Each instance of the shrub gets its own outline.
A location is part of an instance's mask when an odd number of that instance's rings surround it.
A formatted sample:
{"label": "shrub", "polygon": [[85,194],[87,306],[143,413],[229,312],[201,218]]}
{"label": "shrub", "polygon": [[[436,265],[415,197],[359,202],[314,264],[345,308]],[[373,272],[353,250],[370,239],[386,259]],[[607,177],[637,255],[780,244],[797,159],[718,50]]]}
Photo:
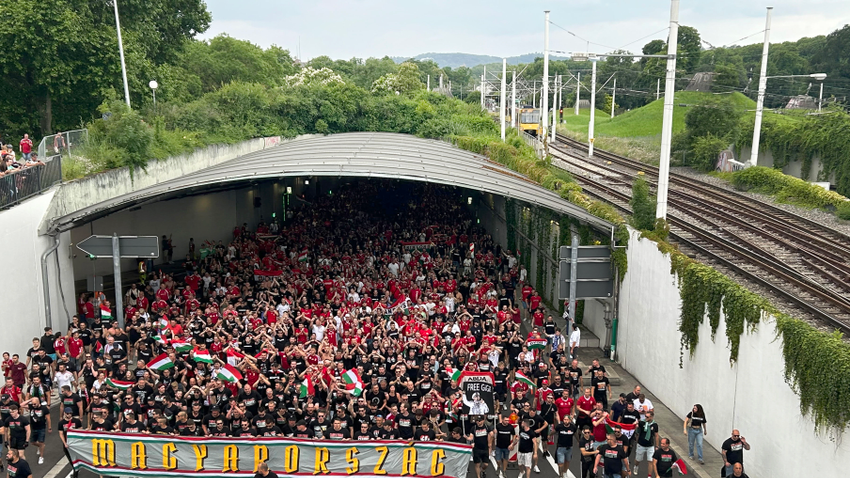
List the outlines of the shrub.
{"label": "shrub", "polygon": [[650,190],[649,185],[643,177],[639,176],[635,180],[632,187],[632,197],[630,201],[630,205],[633,213],[631,222],[633,227],[640,230],[650,230],[654,228],[656,217],[656,198],[650,195]]}
{"label": "shrub", "polygon": [[836,213],[839,218],[846,220],[850,220],[850,201],[843,201],[837,208]]}

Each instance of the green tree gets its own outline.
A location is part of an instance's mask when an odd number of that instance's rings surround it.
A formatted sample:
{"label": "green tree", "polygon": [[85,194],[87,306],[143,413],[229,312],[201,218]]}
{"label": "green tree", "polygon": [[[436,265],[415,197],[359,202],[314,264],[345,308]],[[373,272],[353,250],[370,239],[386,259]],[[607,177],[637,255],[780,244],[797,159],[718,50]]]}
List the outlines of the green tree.
{"label": "green tree", "polygon": [[848,52],[850,52],[850,25],[846,25],[842,28],[834,31],[827,36],[822,48],[814,54],[811,61],[813,66],[820,72],[825,72],[831,77],[850,78],[850,61],[848,61]]}
{"label": "green tree", "polygon": [[699,33],[695,28],[688,26],[680,25],[677,37],[678,42],[677,53],[677,69],[683,70],[687,73],[691,73],[695,71],[700,60],[701,48],[701,39]]}
{"label": "green tree", "polygon": [[286,76],[294,74],[297,70],[288,51],[275,46],[265,50],[247,41],[235,39],[223,33],[207,41],[194,41],[187,45],[186,49],[179,62],[189,74],[198,76],[205,92],[212,91],[231,81],[255,82],[273,86],[282,85]]}
{"label": "green tree", "polygon": [[708,132],[705,136],[695,137],[693,140],[691,149],[692,151],[689,162],[699,169],[706,171],[711,171],[715,169],[716,163],[720,152],[727,148],[729,141],[723,138],[718,137]]}
{"label": "green tree", "polygon": [[656,219],[655,215],[656,211],[656,197],[650,194],[649,184],[642,176],[638,176],[633,183],[632,188],[632,196],[630,200],[630,205],[632,209],[632,219],[631,217],[632,226],[640,230],[652,230],[655,225]]}
{"label": "green tree", "polygon": [[733,143],[742,114],[730,101],[715,100],[707,103],[689,108],[685,116],[685,125],[690,136],[694,138],[705,136],[710,134],[717,138],[727,138]]}

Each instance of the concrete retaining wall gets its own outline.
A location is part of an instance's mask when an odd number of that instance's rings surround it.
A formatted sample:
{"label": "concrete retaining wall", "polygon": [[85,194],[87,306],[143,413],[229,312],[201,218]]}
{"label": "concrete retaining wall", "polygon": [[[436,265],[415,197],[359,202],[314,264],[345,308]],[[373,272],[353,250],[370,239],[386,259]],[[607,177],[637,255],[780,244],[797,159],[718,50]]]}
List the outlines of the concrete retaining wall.
{"label": "concrete retaining wall", "polygon": [[[733,428],[739,428],[753,449],[745,454],[746,470],[750,477],[841,476],[850,462],[850,442],[845,439],[837,444],[828,437],[816,434],[811,419],[801,416],[798,397],[783,380],[784,360],[781,353],[781,340],[777,340],[774,322],[768,316],[754,333],[745,333],[741,339],[739,359],[736,365],[730,367],[724,317],[712,342],[707,318],[701,329],[695,357],[692,361],[685,355],[682,368],[679,367],[679,321],[681,302],[676,279],[670,272],[670,260],[656,249],[656,244],[632,232],[628,254],[629,268],[621,290],[618,357],[623,366],[671,409],[683,418],[696,402],[705,406],[708,422],[706,440],[718,450]],[[662,430],[662,435],[683,433],[679,430]]]}

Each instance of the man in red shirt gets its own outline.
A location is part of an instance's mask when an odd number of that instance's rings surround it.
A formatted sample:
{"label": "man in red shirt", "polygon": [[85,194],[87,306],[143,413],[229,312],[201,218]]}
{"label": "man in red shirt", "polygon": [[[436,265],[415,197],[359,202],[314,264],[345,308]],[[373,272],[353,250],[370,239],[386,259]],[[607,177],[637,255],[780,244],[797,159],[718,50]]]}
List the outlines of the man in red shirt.
{"label": "man in red shirt", "polygon": [[12,356],[11,377],[14,384],[18,387],[23,387],[26,382],[26,374],[27,368],[25,364],[20,362],[18,353]]}
{"label": "man in red shirt", "polygon": [[584,394],[579,398],[576,404],[577,413],[576,426],[582,429],[586,426],[592,426],[591,414],[594,410],[596,405],[596,401],[592,396],[590,387],[586,387],[584,390]]}
{"label": "man in red shirt", "polygon": [[570,390],[566,389],[562,391],[562,396],[557,399],[555,403],[558,408],[558,423],[562,422],[566,416],[573,414],[573,410],[575,402],[570,395],[569,391]]}
{"label": "man in red shirt", "polygon": [[19,145],[22,154],[25,160],[28,161],[31,159],[32,152],[32,148],[33,144],[31,139],[29,138],[28,134],[25,134],[23,139],[21,140]]}

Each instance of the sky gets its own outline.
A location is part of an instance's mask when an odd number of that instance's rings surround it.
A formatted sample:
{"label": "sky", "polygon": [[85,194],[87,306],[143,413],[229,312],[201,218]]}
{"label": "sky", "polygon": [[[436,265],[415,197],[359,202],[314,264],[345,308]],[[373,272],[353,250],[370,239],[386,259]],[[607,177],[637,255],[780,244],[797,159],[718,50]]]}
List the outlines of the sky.
{"label": "sky", "polygon": [[[323,54],[335,59],[415,55],[428,52],[461,52],[506,57],[543,50],[544,9],[550,10],[550,50],[575,51],[588,51],[601,53],[621,48],[637,51],[651,39],[665,39],[670,13],[670,0],[572,0],[568,1],[504,0],[426,0],[315,0],[308,2],[276,0],[205,0],[213,17],[211,27],[201,38],[210,38],[222,33],[266,47],[275,44],[297,54],[300,42],[301,59],[307,60]],[[826,35],[850,22],[850,0],[772,0],[770,4],[749,0],[681,0],[678,23],[697,28],[703,40],[715,46],[741,45],[762,42],[767,5],[774,6],[770,42],[793,41],[805,36]]]}

